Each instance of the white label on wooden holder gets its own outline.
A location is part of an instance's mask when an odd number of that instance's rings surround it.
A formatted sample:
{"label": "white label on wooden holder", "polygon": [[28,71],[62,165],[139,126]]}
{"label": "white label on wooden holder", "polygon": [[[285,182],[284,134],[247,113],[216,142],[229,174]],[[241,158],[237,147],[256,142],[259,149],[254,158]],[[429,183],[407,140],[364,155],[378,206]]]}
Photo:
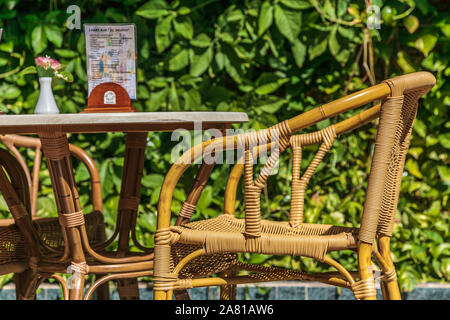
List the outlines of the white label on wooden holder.
{"label": "white label on wooden holder", "polygon": [[106,91],[104,95],[104,104],[116,104],[116,96],[115,92],[111,91]]}

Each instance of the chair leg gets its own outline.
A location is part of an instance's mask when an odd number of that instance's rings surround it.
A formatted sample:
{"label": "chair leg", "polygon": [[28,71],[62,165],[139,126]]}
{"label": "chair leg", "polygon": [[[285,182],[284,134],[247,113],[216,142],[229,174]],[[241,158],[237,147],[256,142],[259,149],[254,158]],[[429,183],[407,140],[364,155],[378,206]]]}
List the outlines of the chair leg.
{"label": "chair leg", "polygon": [[[106,283],[98,287],[96,291],[96,299],[99,300],[108,300],[110,299],[109,288],[109,282],[106,282]],[[95,279],[97,280],[101,278],[106,275],[101,274],[103,275],[96,275]]]}
{"label": "chair leg", "polygon": [[119,296],[121,300],[140,300],[139,293],[138,283],[137,279],[123,279],[118,281],[118,290]]}
{"label": "chair leg", "polygon": [[189,294],[187,290],[177,290],[179,291],[174,291],[174,295],[176,300],[190,300],[190,298]]}
{"label": "chair leg", "polygon": [[[235,299],[235,295],[234,292],[236,289],[236,285],[223,285],[225,286],[220,286],[220,300],[233,300]],[[235,273],[234,271],[225,271],[220,274],[221,277],[230,277],[236,274]]]}
{"label": "chair leg", "polygon": [[155,290],[154,293],[154,300],[167,300],[167,291]]}
{"label": "chair leg", "polygon": [[383,292],[386,296],[382,295],[385,299],[394,300],[401,300],[401,296],[396,275],[395,267],[392,260],[391,256],[390,245],[390,237],[384,236],[380,237],[378,242],[379,246],[380,253],[387,263],[390,268],[389,272],[386,272],[381,284]]}
{"label": "chair leg", "polygon": [[19,273],[14,274],[15,283],[16,299],[19,300],[36,300],[36,288],[37,278],[35,273],[30,270],[26,270],[26,271]]}
{"label": "chair leg", "polygon": [[69,299],[72,300],[82,300],[83,298],[84,289],[85,281],[85,274],[78,272],[73,272],[72,275],[70,283],[69,295]]}
{"label": "chair leg", "polygon": [[360,277],[360,281],[357,282],[353,288],[353,291],[357,299],[368,300],[376,300],[376,291],[374,285],[374,279],[373,274],[370,268],[372,264],[371,258],[372,250],[372,245],[367,243],[360,242],[358,246],[358,266]]}

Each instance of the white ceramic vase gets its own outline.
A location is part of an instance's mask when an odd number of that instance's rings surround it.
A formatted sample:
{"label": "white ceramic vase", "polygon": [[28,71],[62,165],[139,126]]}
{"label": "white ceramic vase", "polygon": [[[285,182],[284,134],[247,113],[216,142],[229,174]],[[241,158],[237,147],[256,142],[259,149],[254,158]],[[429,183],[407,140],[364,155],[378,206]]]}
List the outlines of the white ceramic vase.
{"label": "white ceramic vase", "polygon": [[60,112],[56,104],[52,90],[52,77],[39,77],[40,87],[40,92],[39,96],[34,112],[36,114],[59,114]]}

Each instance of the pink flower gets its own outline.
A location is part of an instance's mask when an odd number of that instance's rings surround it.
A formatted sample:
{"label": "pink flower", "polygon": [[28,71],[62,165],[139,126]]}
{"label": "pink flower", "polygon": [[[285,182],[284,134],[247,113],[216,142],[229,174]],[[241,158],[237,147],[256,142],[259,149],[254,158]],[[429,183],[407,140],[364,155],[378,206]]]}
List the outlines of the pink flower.
{"label": "pink flower", "polygon": [[55,70],[59,70],[61,67],[61,66],[60,62],[54,59],[50,58],[49,61],[50,59],[50,64],[51,68]]}
{"label": "pink flower", "polygon": [[50,64],[49,60],[45,57],[38,57],[36,58],[35,59],[35,64],[39,66],[46,70],[50,65]]}

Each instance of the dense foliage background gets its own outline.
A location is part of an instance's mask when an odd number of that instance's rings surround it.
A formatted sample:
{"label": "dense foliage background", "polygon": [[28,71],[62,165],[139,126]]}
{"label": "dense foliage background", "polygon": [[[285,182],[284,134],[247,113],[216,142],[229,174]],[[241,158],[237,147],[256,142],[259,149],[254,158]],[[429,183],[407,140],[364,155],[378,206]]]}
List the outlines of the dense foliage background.
{"label": "dense foliage background", "polygon": [[[60,59],[74,75],[75,83],[55,82],[54,91],[59,108],[66,113],[80,112],[86,105],[87,91],[84,36],[82,30],[69,30],[66,25],[68,5],[80,5],[82,23],[111,23],[132,22],[137,24],[138,72],[138,100],[133,104],[141,111],[209,110],[247,112],[251,121],[240,128],[265,128],[317,106],[395,75],[421,70],[431,71],[437,77],[437,86],[421,101],[404,174],[392,247],[402,289],[409,291],[419,282],[448,281],[450,265],[449,220],[448,200],[450,179],[448,152],[450,141],[448,115],[450,83],[445,79],[449,75],[450,21],[448,1],[424,0],[383,1],[309,0],[103,0],[76,1],[54,0],[0,0],[0,27],[4,29],[0,49],[0,110],[11,114],[32,113],[39,93],[38,77],[34,75],[22,75],[19,71],[33,64],[34,56],[47,54]],[[310,183],[306,196],[306,221],[358,226],[362,211],[371,153],[376,127],[372,125],[338,139]],[[96,160],[101,172],[106,220],[110,233],[115,220],[124,150],[123,134],[80,135],[71,136],[70,141],[87,150]],[[152,245],[152,233],[155,229],[156,209],[161,183],[170,165],[170,150],[178,142],[169,142],[170,134],[154,133],[149,136],[139,219],[139,239],[147,245]],[[278,175],[269,178],[262,210],[264,218],[286,219],[288,214],[290,173],[289,151],[283,157]],[[194,219],[215,216],[222,212],[225,178],[231,169],[231,165],[220,165],[215,169],[198,205]],[[327,267],[310,259],[247,255],[252,262],[271,262],[280,266],[300,268],[313,272]],[[48,172],[43,164],[39,215],[56,216]],[[76,173],[86,211],[90,209],[88,173],[79,163],[75,163]],[[174,212],[178,211],[192,182],[194,170],[186,173],[175,194]],[[367,7],[370,3],[381,9],[380,29],[367,29]],[[356,269],[355,255],[347,251],[344,266]],[[306,149],[304,166],[310,161],[317,147]],[[242,214],[243,202],[240,194],[237,210]],[[331,123],[325,121],[311,129],[321,128]]]}

